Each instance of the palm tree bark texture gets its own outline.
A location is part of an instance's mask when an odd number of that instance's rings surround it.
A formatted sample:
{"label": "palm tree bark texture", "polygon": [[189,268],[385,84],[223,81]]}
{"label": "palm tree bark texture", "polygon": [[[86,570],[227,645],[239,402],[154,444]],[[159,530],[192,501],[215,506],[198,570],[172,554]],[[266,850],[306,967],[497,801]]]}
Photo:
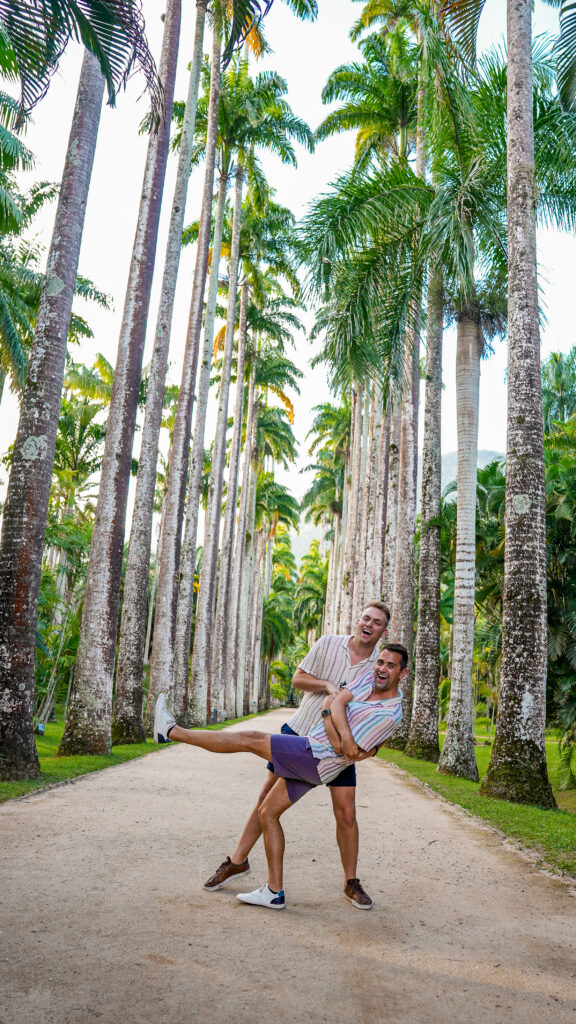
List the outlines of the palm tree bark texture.
{"label": "palm tree bark texture", "polygon": [[117,634],[126,510],[146,328],[169,143],[170,123],[181,22],[181,0],[169,0],[164,26],[160,71],[164,91],[162,116],[157,130],[150,137],[119,341],[106,434],[106,439],[90,553],[75,677],[65,729],[59,750],[62,754],[110,752],[113,679]]}
{"label": "palm tree bark texture", "polygon": [[395,568],[389,635],[394,642],[402,643],[407,648],[409,669],[403,681],[403,717],[402,724],[387,744],[397,749],[404,749],[409,732],[412,703],[412,655],[414,643],[414,543],[416,520],[416,476],[418,447],[417,424],[417,404],[415,400],[415,382],[419,377],[418,353],[419,349],[418,331],[410,331],[406,343],[401,421],[400,457],[398,483]]}
{"label": "palm tree bark texture", "polygon": [[[212,629],[215,601],[220,518],[221,514],[231,369],[233,350],[242,212],[242,194],[244,178],[244,169],[240,159],[237,164],[235,180],[235,194],[228,291],[228,305],[225,344],[221,376],[217,420],[210,477],[201,573],[197,607],[191,674],[190,699],[191,718],[194,724],[205,724],[206,720],[212,652]],[[217,694],[221,704],[218,711],[223,711],[225,679],[219,680],[222,690]]]}
{"label": "palm tree bark texture", "polygon": [[457,385],[458,457],[457,496],[457,527],[454,606],[452,634],[451,691],[446,736],[438,766],[440,772],[478,781],[478,772],[474,749],[474,730],[472,688],[475,594],[476,497],[480,362],[482,343],[479,321],[461,313],[458,319],[457,362],[456,373]]}
{"label": "palm tree bark texture", "polygon": [[199,355],[203,310],[208,264],[218,124],[218,107],[221,81],[220,68],[221,30],[217,23],[214,27],[213,38],[204,183],[196,259],[184,358],[170,457],[170,464],[163,519],[163,535],[160,559],[154,637],[150,667],[150,678],[146,720],[147,731],[151,733],[154,713],[153,695],[163,691],[173,694],[174,648],[182,531],[189,460],[190,438],[194,393]]}
{"label": "palm tree bark texture", "polygon": [[207,5],[207,0],[196,0],[196,15],[194,41],[187,99],[181,137],[159,305],[149,377],[133,513],[125,574],[112,723],[112,743],[132,743],[144,738],[145,732],[142,720],[143,688],[143,673],[148,586],[156,473],[173,310],[179,269],[183,230],[193,144]]}
{"label": "palm tree bark texture", "polygon": [[42,557],[65,362],[67,342],[80,248],[105,82],[96,58],[85,52],[70,135],[55,222],[30,358],[4,511],[0,555],[0,739],[0,778],[15,779],[39,775],[39,765],[33,737],[34,663],[37,611]]}
{"label": "palm tree bark texture", "polygon": [[236,390],[232,438],[230,450],[225,517],[220,551],[218,591],[213,633],[212,668],[213,687],[218,680],[218,693],[213,696],[213,703],[222,709],[224,718],[235,717],[235,696],[228,693],[226,687],[229,631],[230,627],[230,598],[232,583],[233,558],[241,449],[244,389],[244,373],[247,337],[247,312],[249,288],[248,282],[244,279],[241,289],[236,370]]}
{"label": "palm tree bark texture", "polygon": [[438,695],[440,672],[440,601],[441,539],[439,522],[441,491],[441,405],[442,383],[442,348],[444,299],[442,271],[435,268],[430,274],[428,297],[428,318],[426,360],[426,379],[422,473],[421,535],[420,547],[418,606],[414,695],[411,724],[406,749],[408,755],[437,763],[440,753],[438,734]]}
{"label": "palm tree bark texture", "polygon": [[547,615],[545,493],[537,269],[532,76],[531,3],[527,0],[508,0],[508,181],[508,352],[508,423],[506,465],[506,499],[502,663],[497,728],[489,769],[482,785],[483,794],[518,802],[554,808],[555,804],[547,773],[544,730],[547,663]]}
{"label": "palm tree bark texture", "polygon": [[190,458],[188,486],[186,501],[186,516],[180,563],[180,579],[177,603],[174,648],[174,713],[178,724],[189,727],[188,702],[188,681],[190,665],[190,648],[194,595],[196,549],[202,480],[204,468],[204,445],[209,399],[220,262],[228,177],[226,173],[221,172],[214,220],[210,277],[204,320],[204,333],[195,401],[192,448]]}

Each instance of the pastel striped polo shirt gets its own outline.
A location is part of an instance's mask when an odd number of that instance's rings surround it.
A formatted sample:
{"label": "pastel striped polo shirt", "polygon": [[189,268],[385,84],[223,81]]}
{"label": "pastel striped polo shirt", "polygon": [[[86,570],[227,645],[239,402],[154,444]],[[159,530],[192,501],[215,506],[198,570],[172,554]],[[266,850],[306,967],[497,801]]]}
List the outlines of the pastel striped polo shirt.
{"label": "pastel striped polo shirt", "polygon": [[[366,699],[373,690],[374,680],[374,671],[367,671],[348,688],[354,695],[354,699],[347,704],[346,711],[349,725],[355,741],[362,750],[368,751],[381,744],[392,735],[402,719],[402,690],[395,698],[372,701]],[[323,722],[319,722],[310,732],[307,737],[313,755],[319,760],[318,771],[323,783],[331,781],[351,762],[343,755],[337,755],[329,741]]]}
{"label": "pastel striped polo shirt", "polygon": [[[305,672],[318,678],[330,680],[341,689],[358,679],[369,669],[373,680],[373,668],[378,657],[380,646],[379,642],[370,656],[354,665],[351,664],[349,645],[352,635],[332,635],[328,634],[321,637],[311,648],[298,667]],[[289,719],[290,728],[300,736],[306,736],[320,719],[325,692],[317,693],[306,692],[296,713]]]}

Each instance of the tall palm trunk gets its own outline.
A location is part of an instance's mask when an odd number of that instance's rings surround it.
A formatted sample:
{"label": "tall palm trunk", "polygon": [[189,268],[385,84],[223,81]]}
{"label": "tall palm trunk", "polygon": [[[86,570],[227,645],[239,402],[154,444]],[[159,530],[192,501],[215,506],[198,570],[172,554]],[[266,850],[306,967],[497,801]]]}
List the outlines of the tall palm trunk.
{"label": "tall palm trunk", "polygon": [[162,691],[171,692],[173,685],[174,639],[182,525],[189,456],[192,410],[198,358],[210,242],[210,231],[215,168],[220,82],[220,32],[217,24],[214,29],[205,164],[205,173],[195,267],[183,367],[170,454],[168,482],[165,500],[153,646],[150,667],[149,698],[147,708],[147,729],[152,727],[154,695]]}
{"label": "tall palm trunk", "polygon": [[382,589],[383,600],[391,607],[392,602],[394,583],[394,574],[396,555],[396,545],[398,510],[398,494],[400,459],[401,425],[401,405],[395,405],[391,411],[391,418],[387,456],[388,464],[388,480],[385,511],[386,519],[384,531],[384,555]]}
{"label": "tall palm trunk", "polygon": [[256,512],[257,485],[260,467],[257,443],[257,422],[259,402],[255,397],[254,414],[254,422],[250,452],[248,499],[248,513],[245,534],[245,546],[238,620],[238,641],[236,657],[237,686],[237,706],[242,705],[243,713],[248,713],[250,706],[250,681],[246,669],[246,661],[250,627],[250,613],[252,589],[254,577],[256,550],[255,522]]}
{"label": "tall palm trunk", "polygon": [[191,694],[190,705],[192,720],[195,724],[206,724],[207,701],[212,652],[211,641],[215,594],[220,519],[221,513],[231,368],[233,351],[241,221],[242,217],[242,195],[244,172],[242,164],[239,160],[237,167],[229,278],[229,288],[225,346],[221,378],[216,430],[210,479],[201,575],[198,598],[191,673]]}
{"label": "tall palm trunk", "polygon": [[250,504],[250,487],[252,450],[255,443],[256,413],[255,390],[255,376],[253,368],[248,387],[248,404],[246,422],[244,461],[240,498],[240,504],[232,573],[229,608],[230,612],[228,644],[228,657],[226,667],[226,690],[225,705],[228,716],[238,716],[242,714],[242,689],[237,685],[239,660],[238,656],[241,598],[245,566],[247,539],[247,529]]}
{"label": "tall palm trunk", "polygon": [[508,174],[509,276],[508,309],[508,424],[506,470],[506,531],[501,678],[496,735],[490,765],[482,787],[484,793],[509,800],[553,807],[555,803],[548,779],[544,735],[547,644],[545,494],[538,307],[532,91],[531,6],[520,0],[508,0]]}
{"label": "tall palm trunk", "polygon": [[371,487],[371,478],[369,470],[369,456],[372,446],[372,437],[374,429],[374,397],[375,385],[373,381],[366,386],[364,397],[363,428],[357,512],[356,547],[352,612],[352,623],[356,622],[361,614],[366,583],[364,570],[366,549],[369,537],[371,546],[373,536],[368,534],[368,528]]}
{"label": "tall palm trunk", "polygon": [[246,328],[248,293],[248,283],[244,280],[241,291],[237,357],[237,380],[232,439],[230,451],[226,507],[220,556],[218,591],[213,636],[212,665],[212,707],[221,709],[224,717],[228,717],[228,710],[226,706],[226,689],[228,646],[231,610],[230,605],[234,535],[237,507],[237,500],[243,413],[244,383],[244,372],[246,348]]}
{"label": "tall palm trunk", "polygon": [[188,680],[190,656],[190,645],[194,592],[194,573],[201,484],[204,465],[204,445],[206,418],[208,409],[215,319],[216,311],[220,260],[228,178],[227,174],[221,174],[220,179],[213,234],[212,257],[208,295],[206,305],[203,345],[195,406],[192,453],[190,459],[185,528],[180,563],[180,580],[177,604],[174,649],[174,713],[179,724],[188,727]]}
{"label": "tall palm trunk", "polygon": [[430,275],[428,302],[428,318],[424,431],[422,462],[422,490],[418,609],[414,695],[411,724],[406,749],[406,754],[431,761],[438,761],[440,752],[438,738],[438,697],[440,670],[440,600],[441,542],[439,521],[441,492],[441,404],[442,382],[442,345],[444,302],[442,272],[434,269]]}
{"label": "tall palm trunk", "polygon": [[372,388],[370,408],[369,439],[366,467],[366,505],[363,511],[363,538],[360,543],[359,572],[360,593],[357,609],[359,614],[369,601],[379,596],[373,588],[373,566],[377,556],[379,538],[377,524],[378,459],[380,451],[380,440],[382,420],[382,395],[380,385],[374,380]]}
{"label": "tall palm trunk", "polygon": [[476,502],[478,417],[481,337],[479,323],[462,313],[458,321],[456,381],[457,386],[458,456],[457,496],[457,530],[451,672],[451,693],[446,736],[438,766],[438,771],[473,780],[479,779],[474,751],[472,686],[475,590]]}
{"label": "tall palm trunk", "polygon": [[125,573],[112,725],[113,743],[131,743],[143,738],[142,706],[143,694],[142,685],[143,661],[146,627],[146,611],[156,473],[172,318],[182,244],[182,237],[194,134],[199,83],[203,52],[204,30],[208,0],[196,0],[196,22],[190,76],[169,227],[162,284],[148,384],[145,416],[143,426],[134,506]]}
{"label": "tall palm trunk", "polygon": [[338,560],[338,553],[340,541],[341,513],[334,512],[332,518],[332,530],[333,534],[329,558],[329,566],[326,595],[326,601],[323,614],[322,629],[323,633],[334,633],[334,594]]}
{"label": "tall palm trunk", "polygon": [[170,125],[181,21],[181,0],[169,0],[165,20],[159,75],[163,85],[163,114],[157,133],[150,135],[137,226],[133,248],[106,430],[106,438],[88,568],[74,685],[65,729],[60,747],[61,753],[102,753],[110,750],[113,677],[117,634],[126,510],[142,363],[163,190],[169,145]]}
{"label": "tall palm trunk", "polygon": [[16,779],[40,775],[33,735],[34,661],[39,584],[66,353],[74,289],[104,89],[104,80],[95,57],[85,52],[72,123],[55,222],[30,357],[3,516],[0,549],[0,651],[0,779]]}
{"label": "tall palm trunk", "polygon": [[[380,430],[376,469],[375,518],[373,556],[369,569],[371,582],[370,587],[370,593],[382,601],[383,595],[383,581],[385,558],[385,546],[387,503],[389,472],[390,432],[391,419],[390,410],[385,414],[381,403],[380,410]],[[380,393],[380,402],[382,403],[382,393]]]}
{"label": "tall palm trunk", "polygon": [[402,684],[403,698],[403,715],[401,724],[387,745],[399,749],[404,749],[409,731],[412,702],[412,659],[414,640],[414,542],[416,522],[416,479],[418,451],[416,386],[419,378],[418,355],[418,337],[416,332],[410,333],[406,347],[403,396],[401,410],[400,461],[399,465],[396,549],[391,616],[388,634],[395,642],[403,643],[408,652],[408,670]]}
{"label": "tall palm trunk", "polygon": [[335,578],[334,609],[333,618],[335,632],[340,633],[342,629],[342,611],[344,599],[344,589],[343,584],[345,551],[348,523],[348,497],[350,492],[351,476],[351,452],[352,432],[351,430],[350,449],[345,457],[344,480],[342,503],[342,513],[337,568]]}
{"label": "tall palm trunk", "polygon": [[266,530],[264,527],[257,531],[254,546],[254,557],[251,576],[249,580],[249,605],[247,639],[245,659],[245,682],[248,698],[248,713],[259,711],[260,676],[259,669],[259,655],[260,649],[263,587],[265,564]]}
{"label": "tall palm trunk", "polygon": [[[414,300],[416,326],[407,337],[404,369],[398,499],[395,570],[389,635],[397,642],[403,643],[408,652],[408,671],[403,680],[403,715],[401,724],[388,745],[404,750],[410,726],[412,698],[414,627],[414,544],[416,524],[418,446],[420,296]],[[424,181],[426,169],[425,109],[426,89],[422,67],[418,68],[416,148],[416,174]],[[422,34],[419,28],[417,41],[422,44]]]}
{"label": "tall palm trunk", "polygon": [[353,613],[354,587],[358,533],[358,523],[359,498],[361,479],[362,423],[363,389],[360,384],[354,392],[352,403],[351,456],[351,480],[349,492],[347,528],[342,585],[342,608],[340,620],[340,629],[345,633],[351,632]]}

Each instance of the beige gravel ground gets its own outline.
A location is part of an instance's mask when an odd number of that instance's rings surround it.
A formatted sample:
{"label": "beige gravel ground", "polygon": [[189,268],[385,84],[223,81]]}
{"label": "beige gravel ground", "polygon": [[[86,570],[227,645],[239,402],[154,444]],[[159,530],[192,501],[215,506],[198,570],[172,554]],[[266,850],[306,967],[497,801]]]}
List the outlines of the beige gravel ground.
{"label": "beige gravel ground", "polygon": [[[217,893],[204,893],[202,884],[229,851],[258,790],[265,769],[262,762],[248,754],[223,757],[175,744],[148,756],[0,808],[0,1024],[132,1024],[201,1022],[205,1024],[319,1024],[397,1024],[534,1022],[538,1024],[576,1024],[576,902],[573,888],[538,871],[504,846],[496,835],[454,814],[386,764],[370,761],[359,766],[358,810],[361,832],[360,878],[376,904],[370,912],[359,912],[344,899],[329,796],[324,788],[309,795],[287,814],[287,909],[280,914],[239,904],[234,894],[265,881],[265,857],[260,843],[252,856],[252,874]],[[286,713],[275,712],[257,722],[261,729],[277,731]]]}

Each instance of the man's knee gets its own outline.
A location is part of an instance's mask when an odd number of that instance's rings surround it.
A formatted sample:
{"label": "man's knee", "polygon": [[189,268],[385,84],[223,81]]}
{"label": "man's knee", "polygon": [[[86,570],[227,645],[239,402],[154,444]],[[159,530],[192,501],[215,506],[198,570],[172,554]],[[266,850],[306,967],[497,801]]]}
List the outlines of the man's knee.
{"label": "man's knee", "polygon": [[356,827],[355,791],[355,787],[331,787],[333,810],[337,825],[350,829]]}
{"label": "man's knee", "polygon": [[275,775],[272,772],[268,771],[268,776],[264,785],[260,793],[258,798],[257,805],[258,810],[259,810],[263,802],[273,787],[277,779]]}
{"label": "man's knee", "polygon": [[265,797],[262,802],[258,807],[258,816],[261,828],[264,829],[266,825],[278,819],[279,815],[275,808],[271,807],[269,803],[267,803]]}

